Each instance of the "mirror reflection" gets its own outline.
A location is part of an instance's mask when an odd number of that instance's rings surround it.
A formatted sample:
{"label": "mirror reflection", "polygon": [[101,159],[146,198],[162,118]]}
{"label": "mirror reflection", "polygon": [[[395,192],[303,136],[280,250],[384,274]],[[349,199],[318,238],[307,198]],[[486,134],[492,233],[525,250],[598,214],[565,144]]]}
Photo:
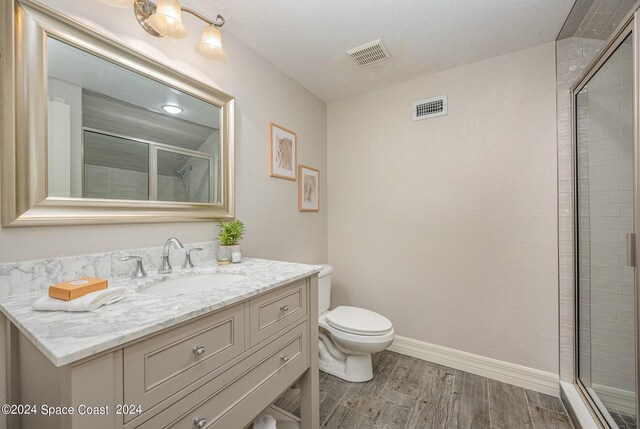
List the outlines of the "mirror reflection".
{"label": "mirror reflection", "polygon": [[52,38],[47,37],[48,102],[48,190],[50,196],[61,197],[204,203],[220,203],[220,129],[221,111],[219,107]]}

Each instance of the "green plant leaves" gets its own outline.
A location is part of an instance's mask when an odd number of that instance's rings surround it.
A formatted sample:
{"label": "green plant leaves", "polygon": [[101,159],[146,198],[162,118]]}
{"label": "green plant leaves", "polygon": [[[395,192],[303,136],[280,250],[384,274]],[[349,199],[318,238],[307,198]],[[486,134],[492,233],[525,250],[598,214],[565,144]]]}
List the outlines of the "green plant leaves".
{"label": "green plant leaves", "polygon": [[236,219],[232,221],[219,221],[218,223],[219,231],[218,235],[218,239],[221,245],[228,246],[237,245],[239,241],[243,238],[245,231],[244,225],[241,221]]}

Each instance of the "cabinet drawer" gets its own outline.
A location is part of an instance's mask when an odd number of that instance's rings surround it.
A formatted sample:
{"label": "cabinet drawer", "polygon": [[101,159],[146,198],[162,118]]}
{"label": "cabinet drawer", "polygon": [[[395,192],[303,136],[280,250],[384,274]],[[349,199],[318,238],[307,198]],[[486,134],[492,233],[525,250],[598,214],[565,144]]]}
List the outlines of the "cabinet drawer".
{"label": "cabinet drawer", "polygon": [[244,305],[240,304],[132,345],[124,349],[124,401],[128,404],[141,404],[143,411],[172,395],[240,354],[244,351]]}
{"label": "cabinet drawer", "polygon": [[193,429],[198,418],[207,420],[202,427],[210,429],[219,428],[241,428],[247,424],[277,396],[277,392],[283,391],[302,375],[308,366],[308,323],[305,321],[219,376],[136,428],[153,429],[163,428],[182,429]]}
{"label": "cabinet drawer", "polygon": [[302,280],[291,285],[257,297],[251,300],[249,308],[250,314],[250,345],[253,346],[299,320],[307,315],[307,285],[306,280]]}

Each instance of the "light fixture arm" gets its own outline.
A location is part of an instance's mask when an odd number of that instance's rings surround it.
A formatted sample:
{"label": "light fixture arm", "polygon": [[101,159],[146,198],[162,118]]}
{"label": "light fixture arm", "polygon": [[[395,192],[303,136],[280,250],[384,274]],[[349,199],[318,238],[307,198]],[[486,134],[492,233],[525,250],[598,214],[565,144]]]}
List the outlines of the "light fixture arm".
{"label": "light fixture arm", "polygon": [[156,4],[147,0],[135,0],[133,7],[135,16],[137,20],[140,25],[146,32],[155,37],[164,37],[164,36],[151,27],[147,22],[149,17],[155,12],[156,8]]}
{"label": "light fixture arm", "polygon": [[[164,37],[152,28],[147,21],[151,15],[156,11],[156,3],[150,0],[134,0],[134,12],[137,20],[144,30],[153,36],[158,37]],[[219,28],[225,24],[224,16],[218,15],[214,21],[199,13],[192,9],[181,7],[181,11],[191,14],[209,25],[213,25]]]}
{"label": "light fixture arm", "polygon": [[215,21],[210,20],[206,17],[198,12],[194,11],[194,10],[189,8],[181,7],[182,12],[185,12],[190,14],[198,18],[203,21],[209,25],[214,25],[219,28],[223,26],[225,24],[225,20],[223,16],[219,15],[218,14]]}

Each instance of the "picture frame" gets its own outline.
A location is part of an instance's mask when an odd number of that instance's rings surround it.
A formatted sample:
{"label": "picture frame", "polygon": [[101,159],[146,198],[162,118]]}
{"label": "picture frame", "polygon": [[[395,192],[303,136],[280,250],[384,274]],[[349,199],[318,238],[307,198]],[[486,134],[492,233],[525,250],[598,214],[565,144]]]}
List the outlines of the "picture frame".
{"label": "picture frame", "polygon": [[298,208],[300,212],[318,212],[320,207],[320,174],[319,170],[303,165],[299,165]]}
{"label": "picture frame", "polygon": [[297,133],[271,122],[270,125],[270,176],[280,178],[296,181],[297,177]]}

